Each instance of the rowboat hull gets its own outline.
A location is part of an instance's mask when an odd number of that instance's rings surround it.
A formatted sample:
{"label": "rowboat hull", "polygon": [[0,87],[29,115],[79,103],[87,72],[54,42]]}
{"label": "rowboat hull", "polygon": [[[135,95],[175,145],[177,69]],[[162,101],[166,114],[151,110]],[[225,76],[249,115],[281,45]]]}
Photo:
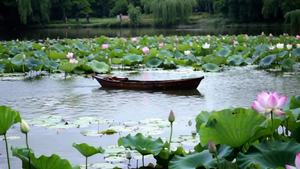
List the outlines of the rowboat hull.
{"label": "rowboat hull", "polygon": [[192,78],[187,79],[171,80],[165,80],[147,81],[129,80],[126,78],[112,78],[96,76],[92,76],[101,84],[102,88],[119,89],[123,89],[144,90],[187,90],[196,89],[204,77]]}

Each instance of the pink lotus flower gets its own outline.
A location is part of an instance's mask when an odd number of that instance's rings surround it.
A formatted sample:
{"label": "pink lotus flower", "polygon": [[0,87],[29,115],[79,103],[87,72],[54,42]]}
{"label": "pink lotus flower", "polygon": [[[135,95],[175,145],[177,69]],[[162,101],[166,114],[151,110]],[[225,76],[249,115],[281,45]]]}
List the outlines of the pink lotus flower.
{"label": "pink lotus flower", "polygon": [[285,96],[281,96],[276,92],[262,92],[257,96],[257,100],[253,102],[252,107],[252,109],[256,110],[257,112],[269,114],[267,113],[274,113],[274,114],[279,116],[284,114],[285,113],[281,110],[286,103],[287,101],[287,97]]}
{"label": "pink lotus flower", "polygon": [[143,47],[142,50],[145,55],[149,54],[150,51],[148,47]]}
{"label": "pink lotus flower", "polygon": [[159,43],[159,48],[163,48],[165,46],[164,43]]}
{"label": "pink lotus flower", "polygon": [[300,40],[300,35],[298,35],[297,34],[296,39]]}
{"label": "pink lotus flower", "polygon": [[300,154],[299,152],[296,156],[295,161],[295,167],[293,166],[288,165],[284,166],[287,168],[285,169],[300,169]]}
{"label": "pink lotus flower", "polygon": [[138,38],[136,37],[132,37],[131,40],[133,42],[138,42]]}
{"label": "pink lotus flower", "polygon": [[109,47],[109,45],[107,44],[102,44],[102,49],[108,49]]}
{"label": "pink lotus flower", "polygon": [[71,52],[68,52],[66,56],[68,59],[72,59],[74,56],[75,55]]}
{"label": "pink lotus flower", "polygon": [[74,58],[71,58],[69,61],[69,63],[73,64],[77,64],[78,62],[79,61]]}

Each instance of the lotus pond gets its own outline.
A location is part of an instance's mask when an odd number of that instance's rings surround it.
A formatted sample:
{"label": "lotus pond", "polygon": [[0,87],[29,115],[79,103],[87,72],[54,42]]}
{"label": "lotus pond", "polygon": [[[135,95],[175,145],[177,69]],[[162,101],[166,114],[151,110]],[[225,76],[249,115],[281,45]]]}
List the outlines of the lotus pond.
{"label": "lotus pond", "polygon": [[[162,37],[116,38],[74,39],[31,41],[4,41],[0,43],[1,65],[0,89],[1,97],[0,104],[11,107],[0,106],[0,134],[5,141],[0,141],[0,168],[7,168],[6,142],[10,153],[11,168],[27,168],[44,169],[48,168],[67,169],[77,165],[84,169],[87,158],[88,168],[128,168],[134,168],[157,165],[163,168],[186,169],[199,168],[244,168],[251,167],[274,168],[295,165],[295,155],[300,152],[299,136],[300,124],[299,118],[300,97],[295,96],[300,94],[299,51],[299,38],[285,35],[278,37],[261,35],[257,36],[238,35],[240,36],[206,36]],[[187,91],[171,91],[161,92],[99,89],[99,84],[88,75],[91,73],[107,73],[111,75],[124,76],[134,79],[172,79],[205,76],[197,90]],[[255,102],[257,94],[263,91],[275,91],[279,93],[261,93]],[[31,150],[24,148],[27,136]],[[20,121],[22,117],[30,126],[29,133],[27,124]],[[175,113],[175,120],[171,115],[170,110]],[[21,131],[18,123],[22,124]]]}

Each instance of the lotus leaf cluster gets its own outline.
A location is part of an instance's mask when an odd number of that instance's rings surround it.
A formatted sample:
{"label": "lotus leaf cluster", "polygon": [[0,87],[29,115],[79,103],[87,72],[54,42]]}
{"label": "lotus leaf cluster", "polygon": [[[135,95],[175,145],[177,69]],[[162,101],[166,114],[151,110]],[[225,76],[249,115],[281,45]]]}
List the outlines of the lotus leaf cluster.
{"label": "lotus leaf cluster", "polygon": [[[223,67],[228,66],[258,65],[259,68],[266,69],[275,69],[285,71],[292,71],[300,61],[300,40],[295,37],[284,35],[276,37],[271,37],[263,35],[256,36],[240,35],[235,36],[148,36],[140,37],[133,40],[130,38],[109,38],[104,36],[92,39],[50,39],[39,41],[18,41],[16,40],[0,42],[0,73],[40,71],[75,73],[107,73],[116,68],[152,68],[175,69],[180,66],[187,66],[192,67],[196,70],[201,70],[215,72],[222,70]],[[70,53],[72,53],[72,59],[70,59]]]}

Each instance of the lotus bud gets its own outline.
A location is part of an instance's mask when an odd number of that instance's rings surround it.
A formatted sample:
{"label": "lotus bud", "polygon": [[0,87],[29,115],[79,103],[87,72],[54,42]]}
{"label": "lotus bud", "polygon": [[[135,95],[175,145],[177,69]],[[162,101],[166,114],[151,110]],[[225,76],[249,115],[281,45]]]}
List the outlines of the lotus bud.
{"label": "lotus bud", "polygon": [[29,132],[30,128],[26,121],[22,119],[21,121],[20,128],[22,133],[27,134]]}
{"label": "lotus bud", "polygon": [[129,159],[133,159],[132,158],[131,152],[127,151],[129,152],[126,152],[126,159],[131,160]]}
{"label": "lotus bud", "polygon": [[168,120],[171,124],[172,123],[175,121],[175,116],[173,111],[171,110],[169,115]]}
{"label": "lotus bud", "polygon": [[212,154],[217,152],[217,149],[215,143],[214,143],[211,141],[209,141],[208,144],[208,149],[211,154],[212,152]]}

